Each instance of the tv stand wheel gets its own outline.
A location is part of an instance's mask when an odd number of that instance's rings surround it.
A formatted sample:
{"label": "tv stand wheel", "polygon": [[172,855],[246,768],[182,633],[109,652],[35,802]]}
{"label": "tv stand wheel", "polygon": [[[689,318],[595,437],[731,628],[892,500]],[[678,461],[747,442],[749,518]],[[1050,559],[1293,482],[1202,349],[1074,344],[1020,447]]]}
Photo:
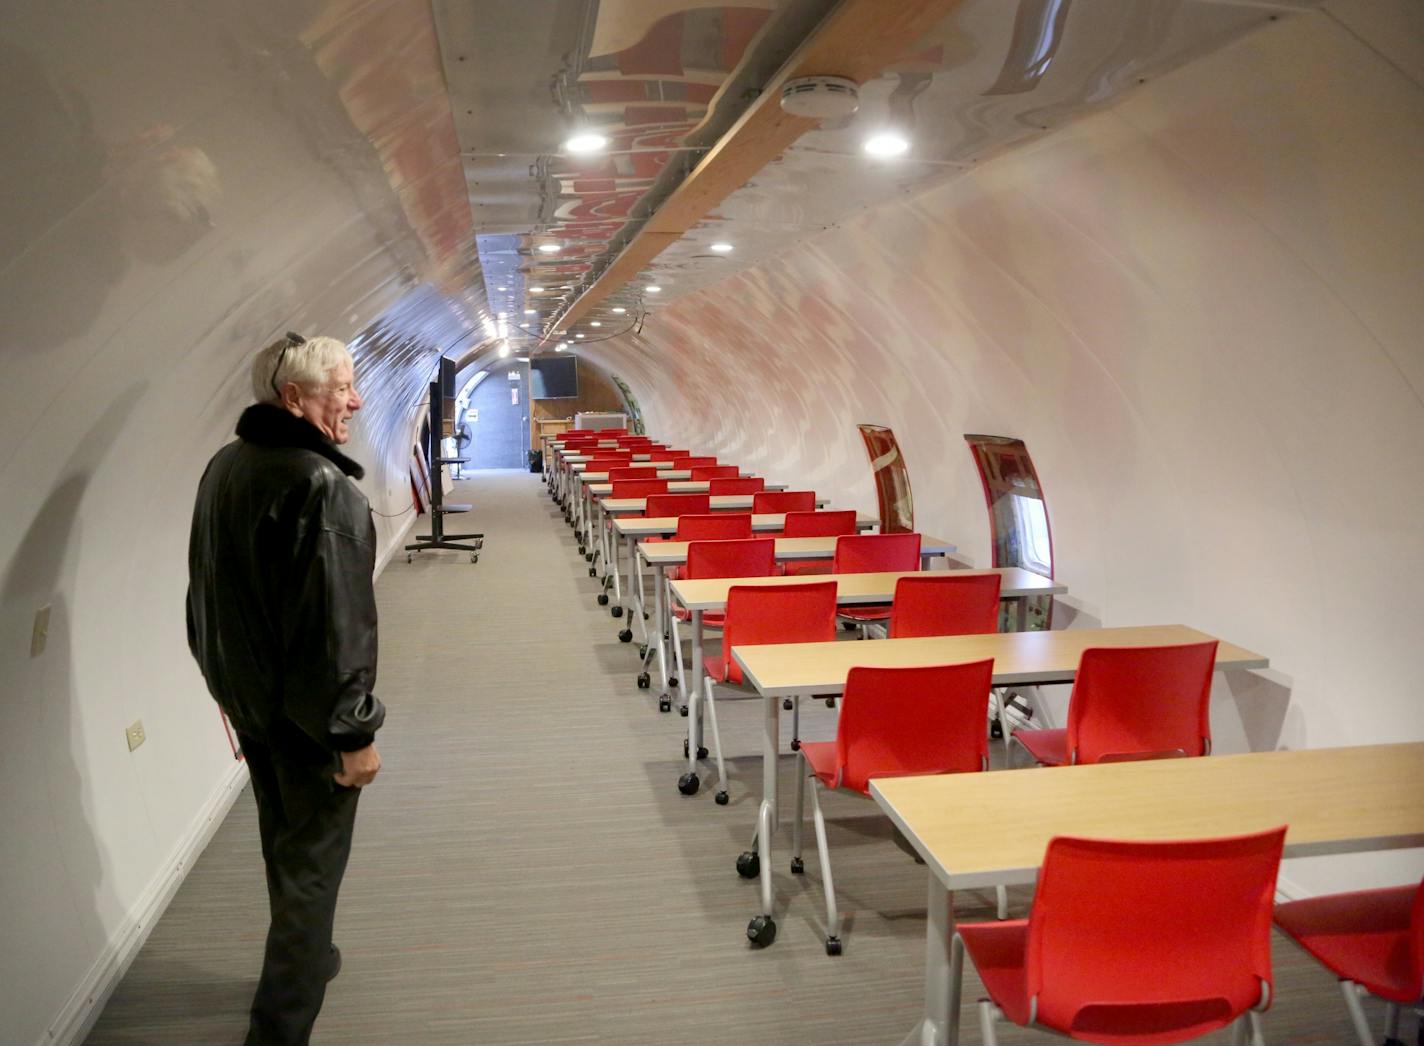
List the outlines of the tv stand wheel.
{"label": "tv stand wheel", "polygon": [[407,556],[407,560],[408,564],[413,562],[413,552],[408,552]]}
{"label": "tv stand wheel", "polygon": [[600,593],[596,598],[598,605],[605,606],[610,602],[607,593]]}
{"label": "tv stand wheel", "polygon": [[471,553],[470,558],[470,563],[474,564],[478,563],[479,557],[478,553]]}

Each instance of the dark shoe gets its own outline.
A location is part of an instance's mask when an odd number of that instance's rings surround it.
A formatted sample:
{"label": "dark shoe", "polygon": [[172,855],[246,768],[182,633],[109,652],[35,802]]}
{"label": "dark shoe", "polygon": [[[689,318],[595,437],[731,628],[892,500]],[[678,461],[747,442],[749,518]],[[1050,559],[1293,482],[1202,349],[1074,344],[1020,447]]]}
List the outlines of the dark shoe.
{"label": "dark shoe", "polygon": [[342,967],[342,956],[338,947],[332,944],[330,949],[331,963],[330,969],[326,979],[329,982],[335,979],[341,971]]}

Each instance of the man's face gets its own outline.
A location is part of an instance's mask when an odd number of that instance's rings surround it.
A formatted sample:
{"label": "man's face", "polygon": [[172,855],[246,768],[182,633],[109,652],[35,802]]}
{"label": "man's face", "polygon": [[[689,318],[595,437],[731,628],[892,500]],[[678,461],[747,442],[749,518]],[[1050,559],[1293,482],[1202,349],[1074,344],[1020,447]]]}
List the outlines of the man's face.
{"label": "man's face", "polygon": [[293,412],[306,419],[335,444],[346,444],[350,435],[347,423],[363,403],[354,383],[354,373],[351,364],[343,363],[329,372],[327,382],[318,389],[303,392]]}

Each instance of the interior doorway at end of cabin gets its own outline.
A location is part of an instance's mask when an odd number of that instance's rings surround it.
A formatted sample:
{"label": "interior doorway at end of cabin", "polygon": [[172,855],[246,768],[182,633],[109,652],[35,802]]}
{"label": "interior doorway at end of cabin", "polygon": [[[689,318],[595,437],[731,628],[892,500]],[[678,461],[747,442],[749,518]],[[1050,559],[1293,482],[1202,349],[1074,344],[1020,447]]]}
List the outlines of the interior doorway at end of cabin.
{"label": "interior doorway at end of cabin", "polygon": [[461,456],[469,459],[464,469],[527,469],[530,415],[529,396],[529,366],[526,362],[510,361],[491,366],[489,375],[474,388],[461,422],[470,432],[470,442],[461,450]]}

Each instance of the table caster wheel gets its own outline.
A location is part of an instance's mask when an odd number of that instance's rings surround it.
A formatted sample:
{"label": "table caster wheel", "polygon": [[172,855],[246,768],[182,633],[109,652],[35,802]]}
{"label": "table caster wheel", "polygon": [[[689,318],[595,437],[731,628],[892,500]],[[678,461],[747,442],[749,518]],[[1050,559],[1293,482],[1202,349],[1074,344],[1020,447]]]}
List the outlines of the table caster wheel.
{"label": "table caster wheel", "polygon": [[669,679],[669,687],[676,687],[679,685],[677,676],[670,676]]}
{"label": "table caster wheel", "polygon": [[1004,737],[1001,721],[996,717],[990,721],[989,737],[992,739],[998,740]]}
{"label": "table caster wheel", "polygon": [[413,562],[413,553],[408,553],[407,560],[408,564]]}
{"label": "table caster wheel", "polygon": [[[611,608],[611,613],[614,618],[621,618],[623,615],[623,607],[620,605],[616,605]],[[630,639],[631,637],[631,630],[630,632]]]}
{"label": "table caster wheel", "polygon": [[592,578],[597,576],[597,572],[596,567],[590,566],[588,569],[588,576]]}
{"label": "table caster wheel", "polygon": [[729,801],[729,795],[727,791],[723,790],[715,793],[714,799],[717,805],[724,806],[728,805]]}
{"label": "table caster wheel", "polygon": [[586,546],[581,543],[578,546],[578,550],[581,555],[585,555],[586,551]]}
{"label": "table caster wheel", "polygon": [[667,694],[659,697],[659,711],[662,713],[669,713],[671,710],[671,701]]}
{"label": "table caster wheel", "polygon": [[618,639],[624,643],[630,643],[632,639],[632,631],[629,629],[624,629],[618,633]]}
{"label": "table caster wheel", "polygon": [[678,781],[678,790],[682,795],[689,796],[696,794],[700,786],[700,781],[697,774],[688,772],[681,775]]}
{"label": "table caster wheel", "polygon": [[776,925],[772,917],[763,915],[753,918],[749,923],[747,929],[747,937],[755,947],[766,947],[774,942],[776,934]]}
{"label": "table caster wheel", "polygon": [[684,717],[688,717],[688,706],[684,705],[679,707],[679,712],[680,716]]}
{"label": "table caster wheel", "polygon": [[855,622],[850,621],[842,622],[842,629],[846,631],[855,631],[858,626]]}
{"label": "table caster wheel", "polygon": [[736,869],[741,878],[754,879],[759,875],[759,854],[755,851],[744,851],[736,860]]}
{"label": "table caster wheel", "polygon": [[470,557],[470,562],[473,564],[478,563],[478,554],[472,553]]}
{"label": "table caster wheel", "polygon": [[[704,746],[699,746],[697,750],[697,759],[708,759],[708,749]],[[685,737],[683,740],[683,756],[687,757],[689,750],[689,742]]]}
{"label": "table caster wheel", "polygon": [[591,552],[586,552],[584,557],[587,562],[593,562],[594,557],[594,553],[590,551]]}
{"label": "table caster wheel", "polygon": [[644,660],[647,656],[648,650],[648,644],[640,644],[639,651],[639,658]]}
{"label": "table caster wheel", "polygon": [[827,697],[825,700],[825,704],[828,709],[832,709],[836,707],[836,697]]}
{"label": "table caster wheel", "polygon": [[832,936],[828,936],[825,943],[826,953],[829,956],[840,956],[842,953],[842,942],[838,937]]}
{"label": "table caster wheel", "polygon": [[596,598],[597,605],[606,606],[609,602],[609,596],[605,593],[600,593]]}
{"label": "table caster wheel", "polygon": [[790,743],[790,749],[793,751],[799,751],[801,746],[799,739],[793,739]]}
{"label": "table caster wheel", "polygon": [[793,701],[789,698],[783,700],[782,708],[786,711],[790,711],[793,710]]}
{"label": "table caster wheel", "polygon": [[649,689],[650,685],[650,674],[645,672],[638,675],[636,681],[637,687],[640,689]]}
{"label": "table caster wheel", "polygon": [[792,857],[790,864],[790,870],[792,874],[804,874],[805,868],[803,859],[799,857]]}

